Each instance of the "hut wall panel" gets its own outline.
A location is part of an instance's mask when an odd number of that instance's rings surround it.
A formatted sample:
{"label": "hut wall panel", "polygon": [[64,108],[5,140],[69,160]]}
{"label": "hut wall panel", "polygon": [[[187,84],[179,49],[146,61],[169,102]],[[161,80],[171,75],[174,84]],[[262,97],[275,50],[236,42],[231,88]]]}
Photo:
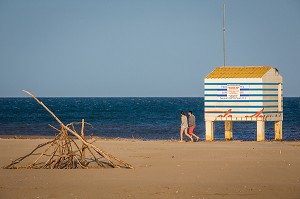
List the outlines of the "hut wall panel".
{"label": "hut wall panel", "polygon": [[[205,110],[205,120],[217,120],[217,116],[224,115],[230,108],[231,110],[230,115],[234,118],[241,118],[253,115],[264,109],[262,113],[260,113],[261,116],[266,115],[275,118],[278,110],[278,81],[281,78],[274,79],[271,71],[267,79],[271,80],[269,82],[263,81],[262,78],[252,78],[210,79],[205,79],[204,86],[205,84],[204,90],[205,102],[204,100]],[[236,84],[240,85],[240,98],[234,99],[227,99],[227,87],[228,83],[229,85]]]}

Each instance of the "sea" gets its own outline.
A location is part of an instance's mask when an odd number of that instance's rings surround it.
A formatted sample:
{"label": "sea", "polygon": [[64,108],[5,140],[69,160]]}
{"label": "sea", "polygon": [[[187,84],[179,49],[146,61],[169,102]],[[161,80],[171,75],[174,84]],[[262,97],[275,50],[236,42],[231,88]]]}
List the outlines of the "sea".
{"label": "sea", "polygon": [[[112,97],[93,97],[67,98],[38,98],[65,124],[80,122],[83,120],[92,125],[85,125],[85,135],[97,136],[107,138],[131,138],[147,140],[167,139],[179,139],[180,124],[181,122],[180,111],[184,111],[187,113],[190,109],[196,117],[196,123],[195,134],[199,135],[201,140],[205,140],[204,109],[204,98],[200,97],[191,97],[187,98],[181,97]],[[58,131],[48,125],[60,128],[58,122],[39,104],[32,98],[27,97],[25,98],[0,98],[0,136],[53,136],[57,135]],[[300,140],[300,97],[284,97],[283,108],[284,119],[283,122],[283,140],[289,141]],[[233,122],[233,140],[256,140],[256,122]],[[224,122],[215,122],[215,140],[224,140]],[[266,140],[274,140],[274,122],[266,122],[265,137]],[[80,133],[80,125],[75,125],[75,127]]]}

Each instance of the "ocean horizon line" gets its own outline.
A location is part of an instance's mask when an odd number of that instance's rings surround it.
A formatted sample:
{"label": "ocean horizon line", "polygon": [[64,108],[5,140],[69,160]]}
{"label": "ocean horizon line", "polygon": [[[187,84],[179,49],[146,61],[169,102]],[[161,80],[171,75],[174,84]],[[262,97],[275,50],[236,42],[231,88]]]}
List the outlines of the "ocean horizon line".
{"label": "ocean horizon line", "polygon": [[[204,96],[35,96],[38,98],[204,98]],[[5,97],[0,97],[1,98],[33,98],[30,96],[16,96],[12,97],[8,96],[9,97],[3,96]]]}
{"label": "ocean horizon line", "polygon": [[[204,98],[204,96],[35,96],[38,98]],[[12,98],[10,99],[19,98],[33,98],[30,96],[2,96],[0,99],[5,99]],[[300,96],[283,96],[283,98],[300,98]]]}

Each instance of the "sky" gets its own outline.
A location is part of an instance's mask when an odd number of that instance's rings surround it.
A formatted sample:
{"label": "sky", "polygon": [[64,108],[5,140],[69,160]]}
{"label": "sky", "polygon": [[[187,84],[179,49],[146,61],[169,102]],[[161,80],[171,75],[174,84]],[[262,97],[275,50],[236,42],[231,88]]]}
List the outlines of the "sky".
{"label": "sky", "polygon": [[146,0],[39,0],[0,0],[0,97],[23,97],[27,95],[21,91],[25,89],[40,97],[202,97],[204,93],[204,78],[217,67],[223,65],[223,4],[226,4],[226,65],[231,66],[260,65],[272,66],[278,69],[283,78],[283,88],[284,96],[300,96],[300,16],[300,0]]}

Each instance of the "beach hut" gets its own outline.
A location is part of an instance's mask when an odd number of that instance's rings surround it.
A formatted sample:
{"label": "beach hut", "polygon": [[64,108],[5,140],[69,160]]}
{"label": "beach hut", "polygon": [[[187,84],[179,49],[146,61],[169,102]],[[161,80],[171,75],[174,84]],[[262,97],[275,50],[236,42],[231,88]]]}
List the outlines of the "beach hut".
{"label": "beach hut", "polygon": [[282,140],[283,103],[282,88],[282,77],[277,69],[270,66],[226,66],[217,68],[207,75],[204,81],[204,90],[205,94],[204,103],[206,136],[206,140],[211,141],[214,139],[214,122],[219,121],[224,121],[225,129],[225,140],[232,140],[233,136],[232,131],[233,122],[238,122],[253,121],[257,123],[257,141],[263,141],[265,138],[265,121],[273,121],[275,124],[275,140]]}

